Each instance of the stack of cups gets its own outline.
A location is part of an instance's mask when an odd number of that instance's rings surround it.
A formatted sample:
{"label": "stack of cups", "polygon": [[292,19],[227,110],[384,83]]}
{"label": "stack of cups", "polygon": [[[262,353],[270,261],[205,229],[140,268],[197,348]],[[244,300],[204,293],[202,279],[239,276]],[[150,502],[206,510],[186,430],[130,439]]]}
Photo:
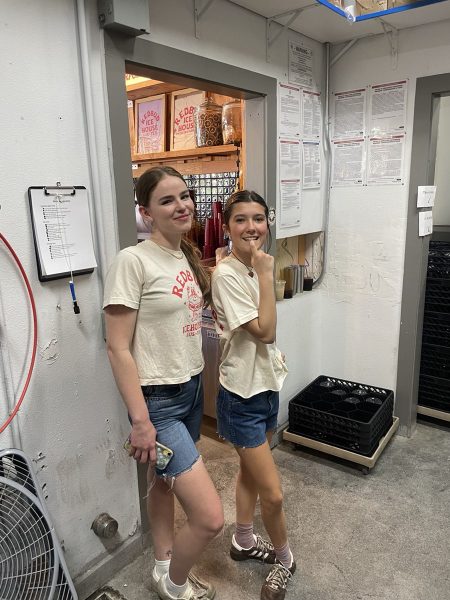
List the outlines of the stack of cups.
{"label": "stack of cups", "polygon": [[285,267],[283,271],[283,278],[285,281],[284,298],[292,298],[295,292],[295,270],[293,265],[288,265],[290,266]]}
{"label": "stack of cups", "polygon": [[212,258],[214,255],[216,246],[215,235],[214,217],[207,217],[205,224],[205,236],[203,252],[203,258],[205,259]]}
{"label": "stack of cups", "polygon": [[304,265],[294,264],[288,266],[284,268],[283,272],[283,276],[286,282],[284,294],[284,298],[291,298],[297,293],[303,293],[304,273]]}
{"label": "stack of cups", "polygon": [[215,235],[215,242],[217,247],[221,247],[224,246],[223,220],[222,203],[218,201],[212,203]]}

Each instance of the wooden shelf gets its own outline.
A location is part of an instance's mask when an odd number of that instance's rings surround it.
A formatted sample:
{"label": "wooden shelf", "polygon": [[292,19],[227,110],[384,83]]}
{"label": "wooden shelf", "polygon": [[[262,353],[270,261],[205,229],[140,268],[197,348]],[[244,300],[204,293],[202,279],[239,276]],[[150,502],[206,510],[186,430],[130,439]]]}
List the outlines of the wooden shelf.
{"label": "wooden shelf", "polygon": [[168,83],[156,81],[145,83],[141,83],[128,85],[126,89],[128,100],[135,100],[155,95],[166,94],[183,89],[183,87],[177,84]]}
{"label": "wooden shelf", "polygon": [[216,156],[228,156],[237,152],[237,147],[233,145],[224,145],[220,146],[211,146],[182,150],[178,150],[146,154],[132,154],[132,162],[147,162],[164,160],[168,160],[188,158],[194,158],[213,155]]}

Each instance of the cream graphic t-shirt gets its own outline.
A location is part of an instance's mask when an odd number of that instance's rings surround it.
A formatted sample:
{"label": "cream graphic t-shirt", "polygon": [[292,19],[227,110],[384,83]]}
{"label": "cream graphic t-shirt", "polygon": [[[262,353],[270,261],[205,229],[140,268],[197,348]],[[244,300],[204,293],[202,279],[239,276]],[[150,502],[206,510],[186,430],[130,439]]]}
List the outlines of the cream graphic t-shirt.
{"label": "cream graphic t-shirt", "polygon": [[136,363],[141,385],[150,385],[183,383],[202,371],[204,364],[201,343],[201,333],[203,300],[201,291],[186,257],[181,253],[162,248],[149,239],[136,245],[122,250],[116,257],[108,272],[105,285],[103,307],[119,304],[137,310],[136,326],[131,348],[132,355]]}
{"label": "cream graphic t-shirt", "polygon": [[257,275],[254,271],[254,277],[249,277],[247,268],[230,256],[220,261],[212,276],[212,291],[216,329],[220,337],[221,351],[219,378],[221,385],[226,389],[244,398],[248,398],[254,395],[267,390],[280,391],[287,373],[287,368],[278,349],[275,344],[264,344],[240,326],[258,317],[259,295],[259,285]]}

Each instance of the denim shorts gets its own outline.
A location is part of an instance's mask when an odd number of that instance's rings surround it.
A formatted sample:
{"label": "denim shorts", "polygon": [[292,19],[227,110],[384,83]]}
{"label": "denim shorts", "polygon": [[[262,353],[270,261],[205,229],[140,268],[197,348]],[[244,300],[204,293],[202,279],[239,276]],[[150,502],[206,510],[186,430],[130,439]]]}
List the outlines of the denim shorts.
{"label": "denim shorts", "polygon": [[203,391],[201,375],[199,374],[184,383],[178,384],[141,386],[148,410],[150,419],[157,432],[157,441],[173,450],[173,457],[164,470],[155,469],[158,476],[166,478],[173,478],[191,469],[200,456],[195,444],[199,440],[203,411]]}
{"label": "denim shorts", "polygon": [[219,436],[229,441],[235,446],[243,448],[261,446],[266,440],[266,433],[276,429],[279,406],[279,393],[271,390],[265,391],[248,398],[243,398],[231,392],[220,386],[217,401],[217,420]]}

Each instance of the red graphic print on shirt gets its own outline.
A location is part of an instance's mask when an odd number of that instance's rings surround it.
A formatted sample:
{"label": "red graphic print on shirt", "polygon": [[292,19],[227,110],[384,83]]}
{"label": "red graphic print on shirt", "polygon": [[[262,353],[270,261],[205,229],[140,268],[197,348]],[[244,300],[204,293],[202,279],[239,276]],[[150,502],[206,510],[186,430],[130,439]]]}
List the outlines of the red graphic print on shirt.
{"label": "red graphic print on shirt", "polygon": [[172,294],[184,300],[184,303],[188,309],[188,322],[183,325],[183,334],[187,336],[194,336],[200,333],[202,324],[202,313],[203,301],[201,293],[196,280],[191,271],[187,269],[179,272],[175,279],[177,284],[172,287]]}

